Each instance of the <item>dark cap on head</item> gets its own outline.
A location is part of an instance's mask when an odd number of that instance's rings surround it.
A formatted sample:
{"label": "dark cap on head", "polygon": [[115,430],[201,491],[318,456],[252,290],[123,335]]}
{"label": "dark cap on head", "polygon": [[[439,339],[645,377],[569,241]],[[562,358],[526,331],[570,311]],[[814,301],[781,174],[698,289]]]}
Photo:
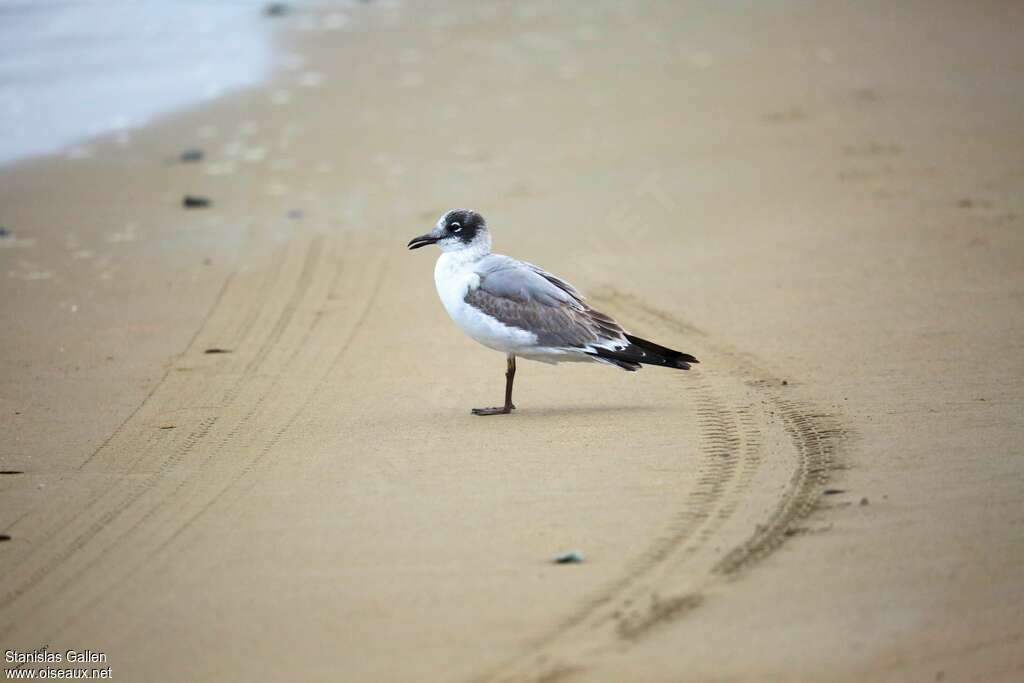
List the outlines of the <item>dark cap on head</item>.
{"label": "dark cap on head", "polygon": [[454,209],[444,215],[442,227],[446,234],[457,237],[463,242],[468,244],[474,239],[479,231],[486,228],[486,222],[482,215],[474,211],[466,209]]}

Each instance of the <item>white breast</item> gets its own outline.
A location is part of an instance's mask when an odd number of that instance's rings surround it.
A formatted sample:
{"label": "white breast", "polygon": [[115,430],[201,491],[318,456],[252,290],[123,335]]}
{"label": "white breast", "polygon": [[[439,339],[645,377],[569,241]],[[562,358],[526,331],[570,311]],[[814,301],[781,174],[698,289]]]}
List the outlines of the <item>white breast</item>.
{"label": "white breast", "polygon": [[466,303],[465,297],[470,288],[477,288],[481,282],[474,269],[474,263],[460,258],[461,252],[445,252],[439,258],[435,267],[435,283],[440,299],[453,321],[469,336],[478,342],[490,348],[506,353],[520,353],[536,347],[537,337],[533,333],[507,326]]}

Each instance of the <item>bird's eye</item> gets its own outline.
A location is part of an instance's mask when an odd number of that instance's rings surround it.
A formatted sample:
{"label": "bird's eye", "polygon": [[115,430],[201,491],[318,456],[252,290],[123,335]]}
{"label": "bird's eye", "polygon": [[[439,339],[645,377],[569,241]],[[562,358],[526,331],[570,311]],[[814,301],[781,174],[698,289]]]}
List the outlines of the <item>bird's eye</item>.
{"label": "bird's eye", "polygon": [[449,225],[451,232],[457,233],[461,231],[462,227],[460,223],[458,222],[454,222]]}

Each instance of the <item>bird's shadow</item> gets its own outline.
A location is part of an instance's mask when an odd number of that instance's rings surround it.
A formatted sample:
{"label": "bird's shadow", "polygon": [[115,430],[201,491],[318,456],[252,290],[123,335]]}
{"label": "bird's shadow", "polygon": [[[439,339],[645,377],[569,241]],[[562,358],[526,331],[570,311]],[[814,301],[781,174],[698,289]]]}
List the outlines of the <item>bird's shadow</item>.
{"label": "bird's shadow", "polygon": [[537,407],[516,410],[516,415],[522,418],[544,418],[570,416],[579,416],[613,414],[618,415],[645,413],[667,409],[669,406],[658,406],[629,404],[627,405],[576,405]]}

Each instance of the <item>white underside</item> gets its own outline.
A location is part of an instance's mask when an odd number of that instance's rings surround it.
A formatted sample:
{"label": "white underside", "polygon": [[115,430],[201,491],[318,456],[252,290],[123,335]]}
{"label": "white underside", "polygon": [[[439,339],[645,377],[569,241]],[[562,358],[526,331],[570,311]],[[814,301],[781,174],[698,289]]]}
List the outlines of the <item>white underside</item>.
{"label": "white underside", "polygon": [[518,357],[547,363],[570,362],[591,362],[596,359],[579,349],[537,346],[537,337],[534,333],[506,325],[465,302],[468,290],[479,286],[479,277],[474,271],[475,259],[464,251],[443,252],[435,265],[435,282],[440,299],[453,321],[470,337],[484,346],[506,354],[512,354]]}

